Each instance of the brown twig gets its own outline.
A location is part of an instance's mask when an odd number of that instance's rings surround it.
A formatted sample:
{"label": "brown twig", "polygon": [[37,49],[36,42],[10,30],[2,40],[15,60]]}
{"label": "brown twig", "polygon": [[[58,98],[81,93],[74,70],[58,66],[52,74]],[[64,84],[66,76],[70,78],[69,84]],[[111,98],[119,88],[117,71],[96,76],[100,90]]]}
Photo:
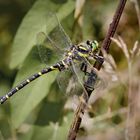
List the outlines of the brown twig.
{"label": "brown twig", "polygon": [[[115,13],[113,19],[112,23],[111,23],[107,34],[102,44],[102,47],[100,48],[103,48],[108,54],[109,50],[109,47],[111,43],[111,39],[114,35],[116,30],[121,16],[125,6],[127,0],[120,0],[120,1],[117,8]],[[100,70],[100,69],[102,65],[103,64],[99,64],[97,61],[94,66],[96,69]],[[102,55],[102,52],[100,51],[99,55],[103,56]]]}
{"label": "brown twig", "polygon": [[[82,119],[83,114],[84,116],[84,112],[86,105],[87,104],[90,97],[90,95],[94,89],[89,90],[85,85],[86,92],[83,92],[82,97],[83,100],[84,98],[84,101],[81,101],[78,106],[76,110],[74,119],[71,126],[68,137],[68,140],[75,140],[80,126]],[[120,0],[119,4],[118,5],[117,9],[114,15],[112,23],[111,23],[107,34],[103,42],[102,47],[106,52],[109,52],[109,47],[111,43],[111,37],[113,37],[117,28],[119,21],[125,6],[127,0]],[[103,63],[103,61],[97,60],[94,66],[97,70],[101,70],[100,69]],[[99,55],[102,56],[102,52],[100,51]],[[94,70],[91,70],[91,74],[93,71]],[[90,80],[92,79],[88,79],[86,82],[89,80]],[[90,76],[89,78],[91,78]],[[95,80],[94,78],[93,80]]]}

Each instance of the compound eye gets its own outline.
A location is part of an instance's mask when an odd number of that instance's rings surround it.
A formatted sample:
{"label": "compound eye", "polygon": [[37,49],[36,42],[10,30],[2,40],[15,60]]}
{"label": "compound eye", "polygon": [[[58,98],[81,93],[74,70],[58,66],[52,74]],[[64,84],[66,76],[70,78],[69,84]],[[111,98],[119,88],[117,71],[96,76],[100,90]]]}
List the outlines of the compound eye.
{"label": "compound eye", "polygon": [[92,45],[93,51],[97,49],[98,49],[98,45],[99,45],[97,41],[95,39],[92,43]]}
{"label": "compound eye", "polygon": [[95,39],[93,42],[94,45],[98,46],[99,45],[97,41]]}

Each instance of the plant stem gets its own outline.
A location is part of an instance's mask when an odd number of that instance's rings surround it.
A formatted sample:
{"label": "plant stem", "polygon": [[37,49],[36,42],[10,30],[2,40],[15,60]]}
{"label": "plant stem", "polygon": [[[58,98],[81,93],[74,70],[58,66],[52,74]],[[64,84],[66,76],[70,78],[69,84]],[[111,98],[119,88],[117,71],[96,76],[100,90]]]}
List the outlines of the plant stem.
{"label": "plant stem", "polygon": [[132,94],[132,61],[130,60],[128,60],[128,88],[129,86],[128,91],[128,107],[127,118],[126,123],[125,138],[127,140],[135,140],[135,135],[136,137],[135,132],[135,96],[136,95]]}

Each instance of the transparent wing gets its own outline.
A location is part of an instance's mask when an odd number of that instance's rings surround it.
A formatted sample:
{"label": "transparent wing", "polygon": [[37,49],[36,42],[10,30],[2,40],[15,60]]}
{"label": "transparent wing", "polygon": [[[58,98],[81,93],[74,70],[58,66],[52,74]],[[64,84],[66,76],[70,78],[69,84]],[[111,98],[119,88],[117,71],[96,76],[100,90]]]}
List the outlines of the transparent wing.
{"label": "transparent wing", "polygon": [[56,61],[57,58],[57,61],[61,58],[64,53],[64,51],[68,49],[72,44],[70,39],[67,34],[66,34],[57,17],[54,13],[49,13],[46,15],[46,19],[50,19],[46,21],[46,32],[41,32],[37,34],[37,44],[39,52],[40,57],[43,63],[48,64],[48,59],[49,61],[50,57],[53,53],[58,54],[53,56]]}
{"label": "transparent wing", "polygon": [[[81,63],[76,63],[75,65],[74,61],[70,69],[68,70],[66,70],[60,73],[57,78],[58,83],[61,90],[66,93],[66,96],[77,95],[81,95],[83,92],[83,88],[84,90],[85,91],[86,91],[84,86],[84,82],[87,81],[88,77],[88,75],[82,71],[81,70]],[[88,87],[94,87],[94,90],[102,90],[107,86],[105,81],[101,78],[99,77],[101,76],[97,75],[97,79],[95,83],[96,84],[90,83],[89,83]],[[92,68],[90,63],[90,65],[88,65],[88,70],[86,71],[90,72],[91,68]]]}
{"label": "transparent wing", "polygon": [[50,41],[46,40],[47,35],[43,32],[39,32],[37,35],[37,46],[39,55],[41,59],[41,62],[47,64],[47,65],[50,64],[56,63],[56,61],[59,61],[63,54],[62,52],[54,47]]}
{"label": "transparent wing", "polygon": [[[78,66],[78,63],[76,66],[76,64],[74,65],[73,65],[68,69],[61,72],[57,77],[57,81],[60,88],[62,92],[64,92],[66,96],[79,95],[81,95],[83,91],[84,86],[83,85],[83,77],[84,77],[82,72],[80,70]],[[77,69],[77,71],[73,70],[76,69]]]}
{"label": "transparent wing", "polygon": [[[85,60],[82,62],[87,64],[87,71],[85,74],[82,70],[81,72],[81,66],[79,67],[78,65],[78,67],[74,65],[73,66],[74,74],[75,72],[78,81],[81,86],[82,89],[85,89],[84,84],[88,79],[89,77],[87,73],[90,73],[91,69],[93,69],[93,65],[87,60],[83,59]],[[97,78],[95,83],[94,84],[89,82],[90,86],[89,84],[89,87],[93,87],[95,91],[95,89],[96,89],[100,90],[105,88],[107,86],[107,82],[104,81],[106,80],[104,80],[99,76],[97,72],[94,72],[97,74]]]}
{"label": "transparent wing", "polygon": [[[70,39],[64,30],[59,21],[57,17],[54,13],[49,13],[50,20],[48,21],[50,21],[50,25],[47,24],[46,27],[46,34],[48,35],[47,38],[53,45],[54,46],[57,48],[61,49],[59,50],[64,50],[64,51],[69,48],[72,44]],[[51,25],[53,30],[50,31],[50,27]]]}

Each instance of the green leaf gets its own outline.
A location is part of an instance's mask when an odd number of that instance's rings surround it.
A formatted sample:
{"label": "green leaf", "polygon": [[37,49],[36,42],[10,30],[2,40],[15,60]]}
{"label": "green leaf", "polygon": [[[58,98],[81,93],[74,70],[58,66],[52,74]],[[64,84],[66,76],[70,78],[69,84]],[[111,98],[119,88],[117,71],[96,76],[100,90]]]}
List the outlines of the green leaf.
{"label": "green leaf", "polygon": [[[19,28],[15,37],[13,45],[11,54],[11,58],[10,67],[13,68],[20,66],[27,56],[36,42],[36,34],[41,31],[45,31],[45,23],[43,23],[47,20],[49,21],[49,19],[48,19],[44,20],[46,13],[50,12],[51,11],[56,12],[56,16],[57,15],[59,20],[61,21],[62,20],[70,14],[74,9],[74,1],[72,0],[68,0],[66,3],[62,4],[57,4],[50,0],[37,0],[31,9],[24,18]],[[53,28],[53,26],[51,30],[50,28],[50,32]]]}
{"label": "green leaf", "polygon": [[69,130],[71,122],[72,122],[72,115],[74,114],[69,113],[68,115],[64,117],[63,122],[62,121],[61,126],[58,122],[56,123],[51,123],[48,125],[44,127],[38,126],[33,126],[28,133],[23,136],[20,140],[25,140],[23,139],[30,140],[58,140],[56,139],[61,140],[66,140],[68,135]]}
{"label": "green leaf", "polygon": [[[51,72],[46,75],[42,76],[31,83],[23,89],[19,91],[18,92],[17,94],[10,98],[11,100],[11,111],[12,123],[14,128],[18,128],[21,124],[27,117],[31,112],[42,100],[49,92],[50,90],[50,88],[56,77],[57,73],[58,72]],[[29,75],[33,75],[36,72],[40,71],[44,66],[45,65],[40,65],[40,62],[38,58],[40,56],[36,55],[36,50],[33,49],[25,61],[23,66],[18,73],[16,79],[14,86],[18,84],[24,79],[26,79]]]}

